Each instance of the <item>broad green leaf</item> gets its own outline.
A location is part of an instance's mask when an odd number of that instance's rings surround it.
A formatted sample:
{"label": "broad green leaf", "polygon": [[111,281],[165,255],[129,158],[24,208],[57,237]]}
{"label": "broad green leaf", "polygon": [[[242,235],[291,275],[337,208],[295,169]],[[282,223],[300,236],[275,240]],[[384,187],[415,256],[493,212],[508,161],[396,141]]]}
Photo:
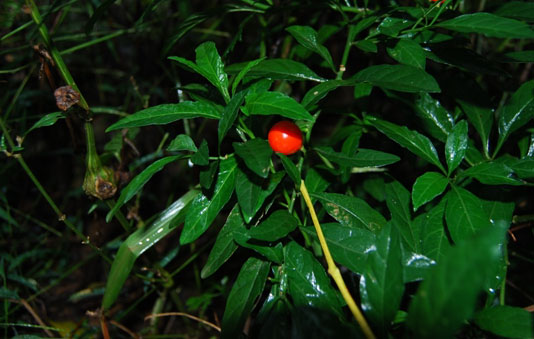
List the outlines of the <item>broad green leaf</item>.
{"label": "broad green leaf", "polygon": [[418,208],[423,205],[430,201],[444,192],[448,184],[448,180],[442,174],[435,172],[427,172],[417,178],[413,186],[412,191],[412,198],[413,208],[416,212]]}
{"label": "broad green leaf", "polygon": [[225,224],[219,232],[205,264],[201,272],[201,278],[204,279],[216,272],[232,255],[239,246],[234,241],[233,234],[236,229],[244,228],[244,222],[237,205],[236,204],[228,216]]}
{"label": "broad green leaf", "polygon": [[232,94],[235,94],[237,87],[241,81],[247,74],[250,70],[264,60],[265,60],[265,56],[261,58],[257,59],[247,62],[243,68],[238,73],[233,81],[232,86]]}
{"label": "broad green leaf", "polygon": [[282,243],[279,242],[275,244],[269,242],[261,241],[254,239],[249,235],[249,231],[244,227],[240,227],[235,229],[233,234],[234,240],[239,246],[246,248],[251,249],[260,254],[270,261],[278,264],[282,264],[284,259]]}
{"label": "broad green leaf", "polygon": [[492,109],[484,107],[479,106],[479,105],[467,102],[468,101],[459,100],[458,102],[463,110],[472,126],[474,127],[481,139],[484,148],[485,154],[489,154],[489,138],[491,130],[493,123],[493,113]]}
{"label": "broad green leaf", "polygon": [[395,37],[404,29],[412,26],[415,22],[405,19],[388,16],[377,26],[377,32],[388,36]]}
{"label": "broad green leaf", "polygon": [[244,98],[247,92],[245,91],[241,91],[234,95],[223,111],[219,122],[218,131],[218,144],[220,145],[228,132],[232,126],[239,113],[239,109],[244,100]]}
{"label": "broad green leaf", "polygon": [[361,305],[364,312],[380,335],[385,335],[392,322],[399,308],[404,290],[403,271],[401,256],[401,248],[399,236],[396,229],[390,225],[386,225],[377,237],[376,249],[368,254],[367,266],[360,280]]}
{"label": "broad green leaf", "polygon": [[534,22],[534,3],[530,2],[516,1],[507,1],[493,13],[500,16],[508,17],[520,20],[531,21],[529,22]]}
{"label": "broad green leaf", "polygon": [[532,50],[525,50],[523,51],[511,52],[505,53],[503,58],[498,61],[504,62],[527,63],[529,63],[534,62],[534,51]]}
{"label": "broad green leaf", "polygon": [[489,218],[491,223],[495,225],[501,224],[507,226],[509,226],[512,222],[513,214],[515,207],[515,203],[511,202],[507,203],[498,201],[492,201],[482,200],[482,205],[487,214]]}
{"label": "broad green leaf", "polygon": [[377,43],[373,41],[367,40],[361,40],[354,43],[354,46],[366,53],[377,53],[378,50]]}
{"label": "broad green leaf", "polygon": [[420,231],[421,244],[422,254],[434,260],[439,263],[443,257],[444,253],[450,246],[445,230],[444,220],[446,203],[447,199],[443,198],[439,204],[435,206],[427,212],[417,217],[413,222]]}
{"label": "broad green leaf", "polygon": [[512,19],[502,17],[488,13],[481,12],[477,13],[460,15],[449,20],[444,21],[436,25],[436,26],[464,33],[472,33],[483,34],[489,37],[506,38],[534,38],[534,31],[526,23]]}
{"label": "broad green leaf", "polygon": [[452,185],[451,190],[447,195],[447,203],[445,215],[449,232],[453,241],[457,243],[470,237],[478,231],[488,228],[491,225],[487,214],[482,205],[482,201],[472,193],[458,186]]}
{"label": "broad green leaf", "polygon": [[42,127],[46,127],[54,125],[57,121],[66,117],[64,113],[62,112],[54,112],[46,115],[42,117],[36,122],[33,124],[31,128],[27,130],[24,134],[24,137],[34,130]]}
{"label": "broad green leaf", "polygon": [[106,129],[106,132],[123,128],[140,127],[144,126],[168,124],[181,119],[202,117],[212,119],[220,119],[220,112],[212,105],[202,102],[197,102],[185,101],[177,104],[164,104],[148,108],[137,112],[124,118],[113,124]]}
{"label": "broad green leaf", "polygon": [[316,151],[327,159],[340,165],[348,167],[379,167],[388,165],[396,162],[401,159],[395,155],[379,151],[369,149],[359,148],[354,156],[349,156],[343,153],[336,152],[330,147],[323,146],[315,148]]}
{"label": "broad green leaf", "polygon": [[381,120],[370,116],[368,119],[372,125],[385,135],[403,147],[407,148],[409,151],[435,165],[444,173],[446,172],[439,160],[437,152],[431,141],[425,136],[413,130],[411,130],[404,126],[399,126],[384,120]]}
{"label": "broad green leaf", "polygon": [[297,219],[286,210],[277,210],[270,215],[267,219],[262,222],[257,226],[253,227],[249,230],[248,234],[251,238],[266,241],[275,241],[279,239],[284,237],[290,233],[296,228],[298,223]]}
{"label": "broad green leaf", "polygon": [[331,312],[339,316],[343,315],[341,304],[336,291],[333,287],[323,267],[315,258],[313,254],[299,245],[295,242],[290,242],[284,249],[284,267],[287,274],[289,291],[293,302],[296,307],[300,307],[309,306]]}
{"label": "broad green leaf", "polygon": [[452,131],[447,138],[445,146],[445,155],[446,161],[448,168],[448,177],[460,164],[465,156],[468,144],[468,125],[466,121],[462,120],[455,125]]}
{"label": "broad green leaf", "polygon": [[410,203],[410,193],[404,186],[397,181],[393,181],[393,182],[386,184],[386,203],[391,214],[391,222],[398,230],[404,245],[411,251],[415,252],[419,252],[419,247],[418,238],[414,233],[409,205]]}
{"label": "broad green leaf", "polygon": [[521,178],[524,179],[529,179],[534,178],[534,158],[527,158],[523,159],[518,159],[512,163],[510,165],[515,173]]}
{"label": "broad green leaf", "polygon": [[242,159],[249,169],[262,178],[268,178],[271,161],[272,149],[267,141],[262,139],[256,138],[257,139],[252,139],[244,143],[233,143],[233,147],[237,155]]}
{"label": "broad green leaf", "polygon": [[502,108],[498,123],[499,138],[496,146],[495,154],[499,151],[502,145],[511,133],[528,123],[534,116],[534,95],[532,94],[534,91],[534,80],[524,83],[512,96],[509,102]]}
{"label": "broad green leaf", "polygon": [[202,188],[206,189],[210,189],[217,173],[219,162],[220,161],[213,161],[208,164],[208,166],[200,170],[199,175],[199,182]]}
{"label": "broad green leaf", "polygon": [[423,70],[412,66],[404,65],[385,65],[376,65],[368,67],[357,73],[352,79],[361,82],[367,82],[375,86],[385,89],[389,89],[404,92],[441,92],[438,84],[434,78]]}
{"label": "broad green leaf", "polygon": [[[305,65],[301,63],[288,59],[267,59],[262,61],[257,65],[251,68],[246,76],[264,78],[269,78],[273,80],[292,80],[299,81],[307,80],[319,82],[327,81],[325,79],[319,76]],[[226,70],[229,74],[233,74],[237,73],[246,67],[247,63],[240,63],[238,64],[234,64],[226,68]]]}
{"label": "broad green leaf", "polygon": [[117,211],[134,196],[138,193],[154,174],[162,170],[164,166],[181,158],[183,156],[170,156],[158,160],[153,163],[146,168],[140,173],[132,179],[128,185],[124,188],[122,190],[120,195],[112,209],[110,210],[106,216],[106,222],[109,222]]}
{"label": "broad green leaf", "polygon": [[[431,44],[436,47],[432,47],[431,51],[427,51],[427,58],[436,62],[455,67],[464,72],[477,73],[487,75],[492,75],[496,76],[503,75],[508,75],[505,70],[497,66],[494,62],[490,62],[487,57],[476,53],[473,49],[462,47],[454,47],[449,44],[445,44],[441,47],[437,44]],[[465,91],[469,90],[462,85]],[[466,98],[465,94],[460,97]]]}
{"label": "broad green leaf", "polygon": [[249,223],[261,207],[268,196],[273,192],[284,176],[284,172],[278,172],[272,175],[267,179],[262,179],[254,175],[250,174],[238,168],[238,171],[235,184],[236,195],[245,221]]}
{"label": "broad green leaf", "polygon": [[195,152],[198,150],[191,137],[185,134],[180,134],[174,139],[173,139],[167,148],[168,151],[188,151]]}
{"label": "broad green leaf", "polygon": [[124,283],[128,277],[135,261],[140,255],[151,247],[168,234],[184,221],[187,208],[190,203],[200,192],[196,190],[191,190],[178,199],[161,213],[151,224],[139,229],[133,233],[122,243],[114,260],[106,283],[106,288],[102,302],[102,309],[107,310],[111,307],[117,298]]}
{"label": "broad green leaf", "polygon": [[245,323],[251,312],[257,299],[262,292],[269,273],[270,263],[253,257],[250,257],[243,265],[236,280],[233,285],[227,300],[222,322],[221,333],[221,339],[230,338],[232,339],[240,337]]}
{"label": "broad green leaf", "polygon": [[400,63],[403,64],[416,67],[424,70],[426,63],[426,54],[423,48],[419,44],[412,40],[406,39],[400,39],[397,43],[394,48],[387,48],[388,54],[394,59]]}
{"label": "broad green leaf", "polygon": [[277,153],[277,155],[281,160],[284,168],[289,177],[290,177],[297,187],[300,187],[301,181],[301,177],[299,169],[296,166],[289,157],[281,153]]}
{"label": "broad green leaf", "polygon": [[373,86],[369,83],[361,82],[362,83],[357,83],[354,87],[354,94],[353,94],[355,99],[359,99],[362,98],[367,97],[371,94]]}
{"label": "broad green leaf", "polygon": [[378,212],[372,208],[362,199],[335,193],[311,193],[311,196],[321,201],[326,211],[341,224],[348,227],[364,228],[376,234],[386,223],[385,218]]}
{"label": "broad green leaf", "polygon": [[[321,227],[332,255],[335,262],[346,267],[355,273],[362,274],[367,266],[366,262],[368,254],[375,248],[376,240],[375,234],[363,228],[354,228],[343,226],[337,223],[323,223]],[[308,235],[312,236],[318,240],[314,227],[305,227],[299,229]]]}
{"label": "broad green leaf", "polygon": [[504,164],[499,162],[484,162],[473,166],[464,171],[459,175],[464,178],[465,176],[474,178],[480,182],[484,184],[491,185],[522,185],[523,183],[514,177],[513,169]]}
{"label": "broad green leaf", "polygon": [[296,25],[285,28],[296,40],[299,44],[308,49],[320,55],[334,71],[335,67],[332,58],[328,49],[321,44],[318,40],[318,35],[316,31],[311,27],[307,26],[301,26]]}
{"label": "broad green leaf", "polygon": [[432,266],[436,264],[434,260],[431,259],[420,253],[416,253],[406,248],[406,245],[401,244],[402,254],[403,276],[403,281],[406,283],[417,281],[420,281],[425,279]]}
{"label": "broad green leaf", "polygon": [[207,139],[203,139],[196,153],[192,155],[190,159],[192,163],[196,165],[205,166],[209,164],[209,151],[208,144],[206,140]]}
{"label": "broad green leaf", "polygon": [[417,114],[422,120],[422,122],[429,134],[440,141],[444,142],[453,129],[454,119],[450,113],[442,106],[440,102],[432,97],[427,93],[421,93],[415,105],[415,110]]}
{"label": "broad green leaf", "polygon": [[486,308],[476,314],[475,313],[474,321],[477,326],[484,330],[492,333],[500,337],[513,338],[534,338],[534,315],[522,308],[503,305],[497,305],[497,306]]}
{"label": "broad green leaf", "polygon": [[246,115],[278,115],[295,120],[302,120],[313,121],[314,119],[312,115],[300,104],[292,98],[280,92],[265,92],[261,93],[249,93],[246,97]]}
{"label": "broad green leaf", "polygon": [[500,249],[504,241],[504,230],[497,227],[487,229],[453,247],[445,253],[442,259],[429,273],[418,289],[408,308],[408,315],[406,323],[409,337],[424,338],[452,338],[456,332],[473,314],[477,301],[478,296],[495,273],[500,254]]}
{"label": "broad green leaf", "polygon": [[202,235],[209,227],[225,204],[229,201],[234,190],[235,181],[237,169],[237,164],[234,157],[230,157],[220,162],[219,171],[213,194],[209,198],[203,194],[198,195],[193,201],[186,216],[184,227],[180,239],[180,244],[187,244],[192,242]]}
{"label": "broad green leaf", "polygon": [[345,86],[351,86],[355,84],[355,82],[350,80],[328,80],[313,87],[306,93],[301,102],[304,107],[309,108],[320,101],[322,99],[330,92],[340,87]]}

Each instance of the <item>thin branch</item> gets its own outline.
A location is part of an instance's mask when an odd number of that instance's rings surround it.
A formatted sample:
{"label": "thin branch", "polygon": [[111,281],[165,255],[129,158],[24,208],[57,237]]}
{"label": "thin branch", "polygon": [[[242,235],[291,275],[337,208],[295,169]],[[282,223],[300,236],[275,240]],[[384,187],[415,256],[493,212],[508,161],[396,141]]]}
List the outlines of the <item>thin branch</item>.
{"label": "thin branch", "polygon": [[218,326],[212,323],[205,320],[189,314],[181,312],[166,312],[168,313],[151,314],[146,316],[144,320],[148,320],[152,318],[158,317],[171,316],[181,316],[186,317],[201,323],[210,327],[214,329],[219,332],[221,332],[221,328]]}

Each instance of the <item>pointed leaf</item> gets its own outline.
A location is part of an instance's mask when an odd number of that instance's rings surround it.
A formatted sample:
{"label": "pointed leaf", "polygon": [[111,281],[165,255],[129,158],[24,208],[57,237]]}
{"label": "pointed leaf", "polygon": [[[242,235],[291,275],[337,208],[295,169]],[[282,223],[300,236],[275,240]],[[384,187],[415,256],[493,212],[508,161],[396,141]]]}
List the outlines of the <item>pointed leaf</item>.
{"label": "pointed leaf", "polygon": [[220,114],[215,106],[202,102],[197,102],[185,101],[177,104],[164,104],[148,108],[137,112],[124,118],[113,124],[106,129],[106,132],[123,128],[140,127],[144,126],[168,124],[181,119],[202,117],[212,119],[220,119]]}
{"label": "pointed leaf", "polygon": [[208,144],[206,140],[207,139],[203,139],[196,153],[192,155],[190,159],[192,163],[196,165],[205,166],[209,164],[209,151]]}
{"label": "pointed leaf", "polygon": [[474,178],[480,182],[484,184],[491,185],[522,185],[523,183],[519,180],[514,177],[514,173],[512,169],[504,164],[499,162],[484,162],[473,166],[468,169],[464,171],[460,174],[461,178],[466,176]]}
{"label": "pointed leaf", "polygon": [[484,210],[480,199],[470,192],[460,187],[452,185],[451,190],[447,195],[446,219],[448,228],[452,239],[455,243],[457,243],[470,237],[478,231],[490,227],[490,222],[487,214]]}
{"label": "pointed leaf", "polygon": [[236,91],[237,87],[243,78],[247,75],[250,70],[264,60],[265,60],[265,56],[261,58],[257,59],[247,62],[242,69],[238,73],[233,81],[232,86],[232,93],[233,95]]}
{"label": "pointed leaf", "polygon": [[425,204],[441,194],[446,188],[448,184],[448,180],[442,174],[435,172],[426,172],[426,173],[417,178],[413,186],[412,191],[412,198],[413,208],[415,212],[420,206]]}
{"label": "pointed leaf", "polygon": [[211,40],[200,45],[195,49],[196,55],[196,64],[201,71],[203,76],[219,90],[227,102],[229,101],[230,97],[228,91],[228,77],[224,70],[224,65],[217,51],[215,44]]}
{"label": "pointed leaf", "polygon": [[500,16],[513,18],[515,19],[528,21],[533,22],[534,20],[534,3],[530,2],[514,1],[507,1],[493,13]]}
{"label": "pointed leaf", "polygon": [[449,241],[445,232],[445,227],[444,223],[446,202],[447,199],[443,198],[437,206],[435,206],[426,213],[419,216],[414,220],[414,222],[420,230],[421,240],[421,248],[423,254],[439,263],[443,257],[444,254],[450,246]]}
{"label": "pointed leaf", "polygon": [[248,234],[251,238],[266,241],[275,241],[284,237],[290,233],[296,228],[298,223],[297,219],[286,210],[277,210],[271,214],[268,218],[255,227],[253,227],[249,230]]}
{"label": "pointed leaf", "polygon": [[445,155],[446,161],[448,168],[448,175],[450,175],[461,163],[465,156],[468,144],[468,125],[466,121],[462,120],[455,125],[452,131],[447,138],[445,146]]}
{"label": "pointed leaf", "polygon": [[[288,59],[267,59],[262,61],[251,69],[246,76],[264,78],[269,78],[273,80],[294,80],[299,81],[307,80],[319,82],[327,81],[325,79],[319,76],[305,65],[301,63]],[[229,74],[233,74],[237,73],[246,67],[247,63],[241,63],[239,64],[234,64],[226,68],[226,70]]]}
{"label": "pointed leaf", "polygon": [[251,238],[247,229],[243,226],[235,229],[233,234],[234,240],[239,246],[246,248],[251,249],[265,257],[268,260],[278,264],[282,264],[284,255],[283,254],[283,248],[282,243],[279,242],[275,244],[273,243],[256,240]]}
{"label": "pointed leaf", "polygon": [[235,158],[231,157],[220,161],[219,172],[213,193],[210,199],[203,194],[198,195],[192,202],[187,214],[183,230],[180,239],[181,245],[191,243],[203,234],[209,227],[220,211],[229,200],[234,190],[235,180],[237,169],[237,164]]}
{"label": "pointed leaf", "polygon": [[441,92],[438,84],[434,78],[423,70],[412,66],[404,65],[374,65],[366,68],[356,74],[353,79],[360,82],[367,82],[375,86],[385,89],[389,89],[404,92]]}
{"label": "pointed leaf", "polygon": [[313,116],[300,104],[292,98],[280,92],[264,92],[262,93],[249,93],[246,97],[246,111],[247,115],[280,115],[295,120],[301,120],[314,121]]}
{"label": "pointed leaf", "polygon": [[534,338],[534,315],[531,313],[521,308],[502,305],[498,305],[490,308],[487,308],[476,314],[474,320],[477,326],[484,330],[492,333],[500,337],[513,338]]}
{"label": "pointed leaf", "polygon": [[386,203],[391,214],[391,221],[393,225],[398,230],[402,240],[403,246],[407,246],[410,251],[418,253],[419,249],[418,237],[414,233],[409,205],[410,201],[410,193],[404,186],[397,181],[393,181],[393,182],[386,184]]}
{"label": "pointed leaf", "polygon": [[188,151],[195,152],[198,150],[191,137],[185,134],[180,134],[174,139],[173,139],[167,148],[168,151]]}
{"label": "pointed leaf", "polygon": [[437,24],[437,26],[454,31],[465,33],[472,33],[483,34],[489,37],[506,38],[534,38],[534,31],[526,23],[512,19],[501,17],[490,13],[478,12],[480,13],[467,14],[461,15]]}
{"label": "pointed leaf", "polygon": [[240,106],[242,105],[245,96],[247,92],[245,91],[241,91],[234,95],[223,111],[219,122],[218,131],[218,141],[219,145],[220,145],[233,124],[238,115]]}
{"label": "pointed leaf", "polygon": [[269,170],[271,162],[272,149],[267,141],[262,139],[256,138],[243,143],[233,143],[233,147],[237,155],[244,161],[248,168],[261,177],[266,178],[269,174]]}
{"label": "pointed leaf", "polygon": [[394,59],[403,64],[416,67],[424,70],[426,63],[426,55],[425,51],[419,44],[412,40],[406,39],[400,39],[395,46],[395,47],[387,49],[388,54]]}
{"label": "pointed leaf", "polygon": [[493,123],[493,113],[492,109],[484,107],[471,103],[464,101],[458,101],[462,109],[466,115],[468,119],[471,124],[476,130],[480,137],[486,154],[489,154],[489,137]]}
{"label": "pointed leaf", "polygon": [[241,335],[245,322],[253,308],[257,298],[261,295],[269,273],[270,264],[269,263],[253,257],[250,257],[243,265],[228,297],[222,321],[221,334],[221,338],[237,338]]}
{"label": "pointed leaf", "polygon": [[320,101],[322,99],[330,92],[342,86],[350,86],[355,85],[355,81],[351,80],[328,80],[313,87],[306,93],[301,102],[301,103],[305,108],[309,108]]}
{"label": "pointed leaf", "polygon": [[311,196],[321,201],[326,211],[341,224],[350,227],[357,227],[366,229],[376,234],[386,223],[385,218],[378,212],[372,208],[363,200],[359,198],[333,193],[312,193]]}
{"label": "pointed leaf", "polygon": [[46,115],[42,117],[36,122],[32,125],[32,127],[25,132],[24,135],[25,136],[35,129],[46,127],[54,125],[57,121],[66,117],[64,113],[62,112],[54,112]]}
{"label": "pointed leaf", "polygon": [[301,181],[300,171],[298,169],[294,163],[285,155],[281,153],[277,153],[277,156],[281,159],[283,167],[288,175],[293,181],[297,187],[300,187]]}
{"label": "pointed leaf", "polygon": [[335,152],[332,148],[323,146],[314,149],[327,159],[340,165],[350,167],[382,167],[396,162],[401,159],[395,155],[379,151],[369,149],[359,148],[354,156],[350,156],[343,153]]}
{"label": "pointed leaf", "polygon": [[320,55],[334,71],[335,67],[332,58],[328,49],[318,42],[318,35],[316,31],[312,28],[308,26],[301,26],[296,25],[285,28],[297,41],[300,45]]}
{"label": "pointed leaf", "polygon": [[432,97],[427,93],[421,93],[415,105],[417,115],[421,118],[424,125],[429,134],[440,141],[445,141],[447,137],[452,131],[454,123],[454,119],[450,113],[442,106],[440,102]]}

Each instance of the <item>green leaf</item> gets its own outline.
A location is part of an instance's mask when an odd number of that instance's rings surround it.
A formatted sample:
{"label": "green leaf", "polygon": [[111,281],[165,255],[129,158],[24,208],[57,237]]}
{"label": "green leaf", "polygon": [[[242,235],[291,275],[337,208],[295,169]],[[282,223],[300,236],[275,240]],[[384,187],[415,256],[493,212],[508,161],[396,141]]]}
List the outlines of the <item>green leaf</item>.
{"label": "green leaf", "polygon": [[106,222],[109,222],[117,211],[134,196],[138,193],[154,174],[162,170],[164,166],[181,158],[183,156],[170,156],[158,160],[153,163],[146,168],[134,178],[132,180],[125,188],[123,188],[120,195],[112,209],[110,210],[106,216]]}
{"label": "green leaf", "polygon": [[530,2],[511,1],[507,1],[493,13],[500,16],[513,18],[515,19],[528,21],[533,22],[534,20],[534,3]]}
{"label": "green leaf", "polygon": [[440,201],[441,202],[424,214],[419,215],[414,221],[414,225],[418,225],[415,227],[420,230],[421,244],[422,253],[426,256],[434,260],[439,263],[442,259],[445,253],[450,246],[450,244],[445,231],[444,219],[445,215],[445,210],[447,199],[445,198]]}
{"label": "green leaf", "polygon": [[272,149],[267,141],[262,139],[256,138],[243,143],[233,143],[233,147],[236,153],[245,163],[249,169],[262,178],[268,178],[271,161]]}
{"label": "green leaf", "polygon": [[279,239],[284,237],[290,233],[296,228],[298,223],[297,219],[286,210],[277,210],[270,215],[266,220],[262,222],[257,226],[253,227],[249,230],[248,235],[252,238],[265,241],[275,241]]}
{"label": "green leaf", "polygon": [[63,112],[55,112],[47,114],[45,116],[41,117],[38,121],[33,124],[31,128],[27,130],[24,134],[24,138],[25,137],[32,131],[39,128],[46,127],[54,125],[57,121],[66,117]]}
{"label": "green leaf", "polygon": [[299,44],[308,49],[320,55],[334,71],[335,67],[331,56],[327,48],[322,45],[318,40],[318,35],[316,31],[311,27],[307,26],[301,26],[296,25],[285,28],[296,40]]}
{"label": "green leaf", "polygon": [[512,169],[504,164],[499,162],[484,162],[473,166],[459,174],[461,178],[466,176],[474,178],[480,182],[484,184],[491,185],[522,185],[523,183],[519,180],[513,177],[514,173]]}
{"label": "green leaf", "polygon": [[268,259],[268,260],[278,264],[282,264],[284,255],[283,254],[283,245],[279,242],[274,245],[272,243],[260,241],[251,238],[248,231],[245,227],[240,227],[235,230],[233,235],[234,241],[242,247],[251,249]]}
{"label": "green leaf", "polygon": [[489,154],[489,138],[491,130],[493,123],[493,113],[492,109],[480,106],[476,104],[470,103],[462,100],[458,100],[459,104],[466,115],[469,121],[473,126],[479,135],[481,139],[484,148],[485,154]]}
{"label": "green leaf", "polygon": [[418,177],[415,182],[412,189],[412,198],[413,208],[416,212],[418,208],[423,205],[430,201],[444,192],[448,184],[448,180],[442,174],[435,172],[426,172],[426,173]]}
{"label": "green leaf", "polygon": [[219,161],[214,161],[210,163],[209,162],[208,166],[200,170],[199,175],[199,182],[201,186],[205,189],[207,189],[211,188],[212,183],[216,176],[219,163]]}
{"label": "green leaf", "polygon": [[364,228],[376,234],[386,223],[385,218],[378,212],[372,208],[362,199],[335,193],[311,193],[311,196],[319,200],[323,205],[328,214],[338,221],[341,224],[348,227]]}
{"label": "green leaf", "polygon": [[502,62],[506,62],[513,63],[511,62],[520,63],[527,63],[534,62],[534,51],[532,50],[526,50],[522,51],[512,52],[505,53],[503,58],[498,61]]}
{"label": "green leaf", "polygon": [[225,224],[219,232],[205,264],[201,272],[201,278],[204,279],[208,277],[217,271],[232,255],[237,250],[238,246],[234,241],[233,235],[234,231],[240,228],[244,228],[244,222],[239,211],[238,205],[236,204],[228,216]]}
{"label": "green leaf", "polygon": [[[319,76],[305,65],[301,63],[288,59],[268,59],[262,61],[251,69],[246,76],[264,78],[269,78],[273,80],[287,80],[304,81],[309,80],[311,81],[322,82],[327,80]],[[226,70],[229,74],[233,74],[237,73],[246,67],[247,63],[240,63],[238,64],[234,64],[226,68]]]}
{"label": "green leaf", "polygon": [[382,167],[396,162],[401,159],[395,155],[379,151],[368,149],[359,148],[355,156],[349,156],[343,153],[336,152],[330,147],[322,146],[314,149],[327,159],[340,165],[350,167]]}
{"label": "green leaf", "polygon": [[461,15],[449,20],[444,21],[436,25],[436,26],[463,33],[472,33],[483,34],[489,37],[506,38],[534,38],[534,31],[526,23],[512,19],[501,17],[490,13],[478,12],[480,13],[467,14]]}
{"label": "green leaf", "polygon": [[245,96],[247,92],[245,91],[241,91],[234,95],[223,111],[219,122],[218,131],[218,144],[220,145],[233,124],[238,115],[240,106],[242,105]]}
{"label": "green leaf", "polygon": [[268,196],[270,196],[281,181],[284,176],[284,172],[279,172],[271,175],[269,179],[261,179],[253,175],[247,175],[247,172],[238,168],[238,171],[235,184],[235,188],[238,201],[241,208],[241,211],[246,222],[249,223],[261,207]]}
{"label": "green leaf", "polygon": [[434,267],[420,286],[408,309],[408,317],[406,323],[409,330],[407,336],[419,338],[452,338],[456,332],[473,313],[477,302],[477,297],[496,273],[496,265],[499,260],[501,247],[504,241],[504,230],[498,227],[487,229],[476,236],[460,243],[446,252],[441,261]]}
{"label": "green leaf", "polygon": [[184,134],[180,134],[174,139],[173,139],[167,148],[168,151],[186,151],[197,152],[197,148],[192,139],[188,135]]}
{"label": "green leaf", "polygon": [[366,68],[356,74],[352,79],[361,82],[367,82],[375,86],[385,89],[389,89],[404,92],[411,92],[415,93],[420,92],[441,92],[438,84],[434,78],[423,70],[412,66],[404,65],[374,65]]}
{"label": "green leaf", "polygon": [[168,234],[184,221],[186,211],[189,204],[200,192],[196,190],[191,190],[185,194],[164,210],[151,224],[139,229],[133,233],[122,243],[114,260],[107,280],[106,287],[102,303],[102,309],[107,310],[111,307],[117,298],[124,283],[128,277],[135,261],[140,255],[151,247]]}
{"label": "green leaf", "polygon": [[410,193],[404,186],[397,181],[393,181],[393,182],[386,184],[386,203],[390,211],[392,224],[397,228],[401,236],[404,245],[406,245],[409,250],[415,252],[419,252],[418,238],[414,233],[409,205],[410,201]]}
{"label": "green leaf", "polygon": [[246,97],[246,115],[278,115],[295,120],[301,120],[314,121],[313,116],[300,104],[292,98],[280,92],[265,92],[261,93],[249,93]]}
{"label": "green leaf", "polygon": [[406,148],[413,153],[418,156],[437,166],[444,173],[446,172],[439,160],[437,152],[431,141],[425,136],[415,131],[409,129],[403,126],[402,127],[389,122],[372,117],[368,117],[369,122],[389,138],[397,143],[401,146]]}
{"label": "green leaf", "polygon": [[392,322],[399,307],[404,291],[403,270],[401,258],[401,248],[399,236],[395,228],[387,224],[382,230],[380,234],[377,236],[376,249],[368,254],[367,266],[360,280],[361,305],[363,310],[376,329],[378,329],[380,334],[385,335]]}
{"label": "green leaf", "polygon": [[281,153],[277,153],[278,156],[281,160],[284,168],[289,177],[290,177],[297,187],[300,187],[301,181],[300,171],[299,170],[291,160],[285,155]]}
{"label": "green leaf", "polygon": [[498,123],[499,137],[495,151],[495,155],[499,151],[502,145],[511,133],[528,123],[534,116],[534,95],[531,94],[534,92],[534,80],[524,83],[512,96],[509,102],[502,108]]}
{"label": "green leaf", "polygon": [[456,243],[471,237],[473,235],[478,231],[490,227],[490,222],[487,214],[483,208],[481,200],[470,192],[460,187],[451,184],[451,191],[447,194],[446,219],[448,227],[452,240]]}
{"label": "green leaf", "polygon": [[413,21],[407,20],[402,18],[398,18],[390,16],[388,16],[377,26],[377,32],[388,36],[395,37],[404,29],[414,24]]}
{"label": "green leaf", "polygon": [[442,106],[440,102],[432,97],[427,93],[421,93],[415,105],[417,115],[421,118],[424,126],[430,135],[439,140],[444,142],[453,129],[454,119],[450,113]]}
{"label": "green leaf", "polygon": [[475,324],[484,330],[501,337],[512,338],[534,338],[534,315],[531,313],[521,308],[502,305],[497,305],[497,306],[486,308],[476,314],[474,318]]}
{"label": "green leaf", "polygon": [[247,75],[250,70],[264,60],[265,60],[265,56],[261,58],[257,59],[247,62],[243,68],[238,73],[233,81],[232,86],[232,93],[233,95],[236,91],[237,87],[243,78]]}
{"label": "green leaf", "polygon": [[521,178],[524,179],[529,179],[534,178],[534,158],[527,158],[523,159],[518,159],[512,163],[510,165],[515,173]]}
{"label": "green leaf", "polygon": [[164,104],[148,108],[137,112],[124,118],[113,124],[106,129],[106,132],[124,128],[139,127],[153,125],[157,125],[168,124],[181,119],[202,117],[212,119],[220,119],[220,114],[215,106],[202,102],[197,102],[185,101],[177,104]]}
{"label": "green leaf", "polygon": [[296,307],[300,307],[309,306],[331,312],[339,316],[343,315],[340,302],[336,291],[332,286],[328,277],[323,267],[315,258],[312,253],[302,247],[295,242],[290,242],[284,249],[284,266],[288,279],[289,292]]}
{"label": "green leaf", "polygon": [[198,195],[192,202],[187,214],[183,230],[180,239],[180,244],[184,244],[191,243],[203,234],[209,227],[220,211],[229,200],[234,190],[235,180],[237,169],[237,164],[235,158],[231,157],[220,161],[219,171],[213,194],[210,199],[203,194]]}
{"label": "green leaf", "polygon": [[355,84],[355,81],[347,80],[328,80],[313,87],[306,93],[301,102],[301,103],[306,109],[311,107],[322,99],[330,92],[342,86],[351,86]]}
{"label": "green leaf", "polygon": [[452,131],[447,138],[445,146],[445,155],[446,161],[448,168],[448,177],[460,164],[465,156],[468,144],[468,125],[466,121],[462,120],[455,125]]}
{"label": "green leaf", "polygon": [[198,165],[204,166],[209,164],[209,151],[208,144],[206,140],[207,139],[203,139],[196,153],[192,155],[190,159],[193,164]]}
{"label": "green leaf", "polygon": [[375,42],[368,40],[361,40],[354,43],[354,46],[366,53],[377,53],[378,49],[376,42]]}
{"label": "green leaf", "polygon": [[261,295],[269,273],[270,263],[261,260],[251,256],[243,265],[228,297],[222,321],[221,334],[221,339],[228,338],[237,338],[241,335],[245,322],[253,308],[257,298]]}
{"label": "green leaf", "polygon": [[399,62],[399,63],[419,68],[423,70],[425,69],[426,61],[426,54],[423,48],[419,44],[412,40],[406,39],[400,39],[397,43],[394,48],[387,48],[387,52],[391,57]]}
{"label": "green leaf", "polygon": [[[369,253],[375,248],[376,240],[375,234],[363,228],[355,228],[343,226],[337,223],[323,223],[321,227],[332,255],[335,262],[346,267],[353,272],[358,274],[362,274],[367,266],[366,260]],[[317,235],[313,227],[305,227],[299,229],[304,233],[318,239]]]}

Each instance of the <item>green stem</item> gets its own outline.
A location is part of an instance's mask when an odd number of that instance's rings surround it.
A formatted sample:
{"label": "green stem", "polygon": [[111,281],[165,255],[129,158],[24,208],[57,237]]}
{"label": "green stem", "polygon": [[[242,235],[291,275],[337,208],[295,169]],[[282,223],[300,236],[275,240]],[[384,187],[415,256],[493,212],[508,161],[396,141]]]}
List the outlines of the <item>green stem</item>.
{"label": "green stem", "polygon": [[[505,305],[505,299],[506,283],[507,269],[504,272],[502,279],[500,291],[499,296],[499,301],[500,305]],[[504,266],[508,267],[509,263],[508,256],[508,250],[506,244],[503,247]]]}
{"label": "green stem", "polygon": [[347,37],[343,54],[338,73],[337,72],[336,80],[341,80],[346,69],[346,65],[352,44],[353,37],[351,33],[350,35],[351,26],[349,24],[349,34],[347,34]]}

